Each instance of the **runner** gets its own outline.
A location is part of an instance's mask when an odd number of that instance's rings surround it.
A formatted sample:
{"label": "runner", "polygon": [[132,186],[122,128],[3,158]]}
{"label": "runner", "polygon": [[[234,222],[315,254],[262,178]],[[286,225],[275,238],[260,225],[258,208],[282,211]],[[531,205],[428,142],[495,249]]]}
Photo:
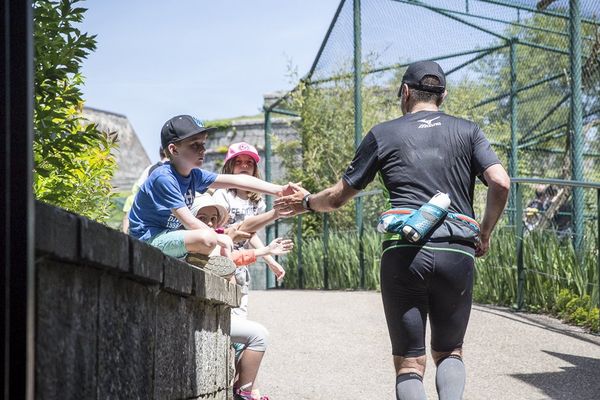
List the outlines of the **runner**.
{"label": "runner", "polygon": [[[376,125],[363,139],[352,161],[339,182],[314,195],[297,185],[291,184],[297,193],[275,200],[275,208],[288,215],[311,211],[330,211],[340,207],[357,194],[373,180],[377,172],[381,174],[393,209],[383,216],[395,215],[395,224],[382,224],[383,228],[396,228],[386,234],[381,262],[381,290],[396,372],[396,397],[402,400],[424,400],[426,396],[422,381],[426,364],[425,335],[427,316],[431,324],[431,352],[436,367],[436,384],[440,400],[461,400],[465,383],[462,346],[471,310],[474,258],[488,253],[492,232],[505,207],[509,189],[510,180],[480,128],[472,122],[444,114],[439,108],[447,94],[445,74],[437,63],[426,61],[411,64],[404,75],[400,90],[402,117]],[[480,228],[474,221],[473,202],[474,183],[477,176],[488,186],[486,209]],[[424,206],[438,191],[448,194],[450,201],[448,211],[438,206]],[[420,237],[415,243],[405,238],[402,227],[414,226]],[[427,214],[419,210],[423,206],[428,209]],[[413,239],[411,228],[407,237]],[[431,227],[429,232],[421,227]]]}

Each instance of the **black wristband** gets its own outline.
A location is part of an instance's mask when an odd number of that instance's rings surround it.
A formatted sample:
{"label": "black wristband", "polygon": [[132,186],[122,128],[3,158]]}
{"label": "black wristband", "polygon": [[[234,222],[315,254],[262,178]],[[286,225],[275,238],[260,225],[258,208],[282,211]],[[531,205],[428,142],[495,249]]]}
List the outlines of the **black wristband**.
{"label": "black wristband", "polygon": [[308,194],[304,196],[302,200],[302,207],[306,210],[310,211],[314,211],[310,206],[310,198],[311,194]]}

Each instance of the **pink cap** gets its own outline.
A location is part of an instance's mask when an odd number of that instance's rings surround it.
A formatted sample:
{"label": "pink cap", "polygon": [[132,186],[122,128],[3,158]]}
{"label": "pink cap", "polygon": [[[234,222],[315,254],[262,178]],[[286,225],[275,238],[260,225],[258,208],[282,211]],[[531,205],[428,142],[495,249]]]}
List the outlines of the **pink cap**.
{"label": "pink cap", "polygon": [[225,161],[226,162],[231,159],[237,156],[242,155],[247,155],[253,158],[256,163],[260,162],[260,157],[256,148],[253,146],[245,142],[241,142],[237,143],[234,143],[229,146]]}

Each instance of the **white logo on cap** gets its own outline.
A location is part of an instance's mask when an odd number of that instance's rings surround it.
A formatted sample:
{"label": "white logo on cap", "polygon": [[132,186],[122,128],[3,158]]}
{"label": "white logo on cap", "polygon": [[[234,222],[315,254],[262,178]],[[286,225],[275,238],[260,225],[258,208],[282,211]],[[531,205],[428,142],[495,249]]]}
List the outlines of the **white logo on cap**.
{"label": "white logo on cap", "polygon": [[249,150],[249,145],[248,145],[244,143],[239,145],[239,149],[243,151],[244,150]]}
{"label": "white logo on cap", "polygon": [[200,127],[204,127],[204,122],[199,119],[195,117],[192,117],[192,118],[196,124]]}
{"label": "white logo on cap", "polygon": [[442,125],[441,122],[432,123],[432,122],[440,117],[439,116],[432,119],[427,120],[427,119],[418,120],[417,122],[422,122],[422,124],[418,126],[419,129],[424,128],[429,128]]}

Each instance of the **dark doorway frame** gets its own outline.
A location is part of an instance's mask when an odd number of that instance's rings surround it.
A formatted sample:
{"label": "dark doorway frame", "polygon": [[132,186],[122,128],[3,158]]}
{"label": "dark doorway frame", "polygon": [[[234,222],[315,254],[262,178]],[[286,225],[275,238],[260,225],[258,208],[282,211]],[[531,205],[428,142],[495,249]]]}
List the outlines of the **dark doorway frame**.
{"label": "dark doorway frame", "polygon": [[33,33],[32,2],[28,0],[1,0],[0,49],[0,120],[2,139],[2,158],[0,170],[2,182],[0,201],[3,228],[0,234],[0,245],[2,249],[2,264],[0,268],[0,298],[2,346],[0,350],[2,365],[1,398],[17,400],[34,398],[34,275],[34,208],[32,188],[33,147]]}

